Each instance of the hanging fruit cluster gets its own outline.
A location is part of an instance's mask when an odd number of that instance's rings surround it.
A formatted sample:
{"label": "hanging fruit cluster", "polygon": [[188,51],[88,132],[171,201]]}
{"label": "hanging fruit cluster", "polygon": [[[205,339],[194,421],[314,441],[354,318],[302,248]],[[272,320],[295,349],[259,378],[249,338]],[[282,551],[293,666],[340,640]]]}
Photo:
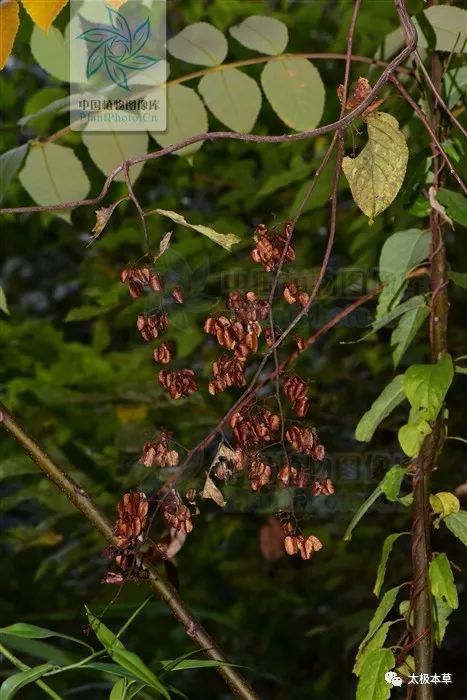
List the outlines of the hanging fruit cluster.
{"label": "hanging fruit cluster", "polygon": [[[173,485],[151,499],[157,503],[157,511],[167,529],[165,535],[156,542],[151,541],[148,530],[148,500],[144,493],[126,494],[117,506],[118,517],[114,527],[118,545],[109,552],[120,572],[109,572],[104,580],[110,583],[118,583],[132,573],[146,556],[163,560],[182,545],[172,546],[176,538],[185,537],[193,528],[192,515],[198,513],[197,498],[211,498],[221,506],[226,502],[209,474],[224,482],[241,472],[246,474],[251,489],[256,492],[270,485],[306,490],[313,496],[334,494],[334,486],[330,478],[319,478],[310,471],[310,462],[322,462],[326,453],[315,427],[284,419],[280,396],[276,395],[275,400],[280,410],[276,413],[268,407],[269,398],[255,401],[245,400],[231,416],[229,423],[236,449],[221,445],[208,475],[204,489],[198,494],[194,488],[189,488],[184,500]],[[247,380],[248,360],[260,351],[260,338],[264,336],[266,348],[276,345],[281,333],[280,328],[272,325],[271,301],[258,297],[254,291],[235,291],[228,294],[225,301],[226,313],[206,318],[204,329],[224,351],[212,366],[212,377],[208,382],[208,392],[213,396],[232,387],[245,387]],[[295,251],[290,244],[291,224],[287,222],[280,231],[257,225],[251,259],[269,272],[278,273],[284,264],[295,260]],[[305,537],[295,523],[293,516],[282,513],[280,517],[283,552],[308,559],[323,546],[313,534]],[[179,454],[174,445],[171,433],[165,431],[143,445],[139,462],[146,467],[173,468],[179,464]],[[170,369],[159,370],[158,381],[173,401],[187,397],[199,389],[192,368]],[[132,298],[138,298],[147,288],[155,292],[163,292],[164,279],[148,267],[127,267],[121,274],[122,281],[127,285]],[[296,374],[282,374],[282,388],[285,398],[298,419],[304,419],[310,410],[307,382]],[[163,337],[169,327],[169,314],[163,310],[157,313],[138,314],[137,327],[143,339],[147,342]],[[290,281],[283,286],[283,297],[287,303],[305,307],[309,301],[309,294]],[[167,366],[173,359],[173,347],[169,341],[163,340],[153,350],[154,362]],[[266,450],[277,450],[279,444],[286,458],[278,461],[265,455]],[[177,287],[170,292],[176,303],[184,303],[183,292]],[[300,351],[307,346],[302,337],[296,342]],[[140,546],[146,541],[150,544],[143,551]]]}

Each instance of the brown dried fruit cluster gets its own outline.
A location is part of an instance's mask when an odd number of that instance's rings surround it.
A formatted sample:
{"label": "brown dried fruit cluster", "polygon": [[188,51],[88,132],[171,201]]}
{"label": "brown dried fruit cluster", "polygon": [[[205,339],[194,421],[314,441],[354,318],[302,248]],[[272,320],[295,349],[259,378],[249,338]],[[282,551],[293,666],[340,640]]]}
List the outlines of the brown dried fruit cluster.
{"label": "brown dried fruit cluster", "polygon": [[297,452],[301,452],[311,456],[314,460],[323,461],[325,454],[325,449],[320,441],[317,433],[314,428],[304,427],[295,425],[290,427],[286,431],[285,436],[287,440]]}
{"label": "brown dried fruit cluster", "polygon": [[313,483],[312,488],[312,492],[313,496],[324,495],[328,496],[334,494],[335,490],[334,484],[330,478],[324,478],[326,479],[317,480]]}
{"label": "brown dried fruit cluster", "polygon": [[184,296],[182,292],[179,287],[177,287],[172,290],[171,295],[172,297],[177,303],[182,304],[184,303]]}
{"label": "brown dried fruit cluster", "polygon": [[271,467],[267,464],[258,459],[253,459],[249,466],[248,475],[250,486],[253,491],[256,491],[270,482],[271,478]]}
{"label": "brown dried fruit cluster", "polygon": [[250,448],[260,444],[272,441],[275,433],[279,430],[280,424],[280,417],[267,409],[262,409],[252,415],[248,416],[238,412],[233,415],[230,422],[234,436],[238,444],[243,448]]}
{"label": "brown dried fruit cluster", "polygon": [[[269,230],[263,223],[257,226],[255,232],[255,238],[256,244],[250,255],[251,259],[256,263],[261,263],[266,271],[274,271],[278,266],[282,257],[291,229],[291,223],[287,222],[281,232],[274,230]],[[295,260],[295,250],[289,242],[284,260],[289,262]]]}
{"label": "brown dried fruit cluster", "polygon": [[161,345],[154,349],[153,355],[154,361],[163,364],[168,364],[171,359],[171,354],[172,352],[170,343],[165,342],[161,344]]}
{"label": "brown dried fruit cluster", "polygon": [[269,312],[270,306],[267,300],[258,298],[252,290],[245,293],[237,292],[229,292],[226,303],[226,307],[235,313],[236,319],[246,321],[261,321],[266,319]]}
{"label": "brown dried fruit cluster", "polygon": [[121,271],[121,279],[123,283],[127,284],[131,296],[134,298],[140,297],[145,287],[149,286],[152,290],[157,292],[163,290],[163,282],[160,276],[156,273],[152,272],[149,268],[145,267],[138,268],[134,267],[128,267]]}
{"label": "brown dried fruit cluster", "polygon": [[160,384],[169,394],[171,398],[176,400],[188,396],[197,391],[198,388],[195,379],[194,371],[191,369],[182,369],[178,370],[162,370],[159,372],[158,379]]}
{"label": "brown dried fruit cluster", "polygon": [[144,444],[140,457],[140,463],[146,467],[150,467],[156,464],[161,467],[172,466],[170,467],[178,465],[179,457],[177,451],[172,448],[171,441],[171,434],[169,433],[163,432],[156,441],[149,441]]}
{"label": "brown dried fruit cluster", "polygon": [[154,338],[156,338],[168,328],[168,315],[165,313],[157,313],[159,314],[149,315],[139,314],[137,318],[137,327],[145,341],[149,341]]}
{"label": "brown dried fruit cluster", "polygon": [[163,511],[163,517],[169,527],[171,527],[182,533],[187,534],[191,532],[193,528],[193,524],[191,518],[191,513],[188,507],[181,503],[177,503],[174,499],[165,505]]}
{"label": "brown dried fruit cluster", "polygon": [[262,329],[259,322],[244,322],[230,319],[222,315],[218,317],[209,317],[204,324],[204,328],[205,332],[215,336],[220,345],[230,350],[234,350],[235,355],[239,357],[246,357],[251,353],[256,352],[258,348],[258,339]]}
{"label": "brown dried fruit cluster", "polygon": [[285,300],[289,304],[299,303],[303,308],[307,305],[309,301],[309,294],[306,292],[300,292],[298,287],[295,283],[289,282],[284,287],[283,295]]}
{"label": "brown dried fruit cluster", "polygon": [[284,392],[294,411],[299,417],[304,417],[308,411],[310,403],[306,395],[308,387],[306,382],[297,375],[285,379],[283,383]]}
{"label": "brown dried fruit cluster", "polygon": [[304,560],[309,560],[313,554],[313,553],[322,549],[322,544],[318,538],[312,535],[306,537],[302,534],[287,535],[284,540],[284,547],[287,554],[292,555],[300,554],[300,557]]}
{"label": "brown dried fruit cluster", "polygon": [[[357,80],[353,95],[346,100],[345,106],[346,110],[352,110],[359,106],[368,96],[371,92],[371,86],[368,80],[363,77],[359,77]],[[366,116],[370,113],[378,109],[384,101],[383,99],[379,99],[372,102],[363,113],[362,117]],[[342,105],[343,99],[344,85],[339,85],[337,91],[338,99]]]}
{"label": "brown dried fruit cluster", "polygon": [[139,542],[143,541],[143,532],[146,524],[148,509],[148,502],[145,494],[141,492],[131,492],[125,494],[117,505],[118,518],[114,526],[114,533],[117,538],[117,548],[124,550],[133,547]]}
{"label": "brown dried fruit cluster", "polygon": [[284,464],[281,468],[278,473],[277,478],[286,486],[305,489],[308,483],[308,476],[304,470],[300,470],[288,464]]}
{"label": "brown dried fruit cluster", "polygon": [[245,370],[245,363],[244,358],[230,357],[227,354],[223,354],[218,361],[213,364],[213,373],[214,379],[209,382],[208,387],[210,395],[214,395],[223,391],[227,388],[233,386],[240,387],[246,385]]}

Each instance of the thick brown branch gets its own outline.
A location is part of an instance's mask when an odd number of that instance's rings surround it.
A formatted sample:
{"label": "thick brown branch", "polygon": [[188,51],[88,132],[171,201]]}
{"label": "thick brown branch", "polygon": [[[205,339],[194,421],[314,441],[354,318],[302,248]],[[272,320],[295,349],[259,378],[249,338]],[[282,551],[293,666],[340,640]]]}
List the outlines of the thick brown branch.
{"label": "thick brown branch", "polygon": [[[64,470],[60,468],[26,431],[10,413],[6,407],[0,404],[0,423],[15,439],[50,480],[83,515],[111,546],[116,546],[117,542],[111,524],[105,515],[101,512],[88,494]],[[171,584],[161,577],[153,566],[143,563],[149,574],[148,583],[152,590],[167,606],[185,629],[187,634],[209,658],[221,662],[217,670],[237,696],[246,700],[259,700],[256,694],[247,682],[236,669],[228,665],[225,656],[216,643],[189,609]]]}

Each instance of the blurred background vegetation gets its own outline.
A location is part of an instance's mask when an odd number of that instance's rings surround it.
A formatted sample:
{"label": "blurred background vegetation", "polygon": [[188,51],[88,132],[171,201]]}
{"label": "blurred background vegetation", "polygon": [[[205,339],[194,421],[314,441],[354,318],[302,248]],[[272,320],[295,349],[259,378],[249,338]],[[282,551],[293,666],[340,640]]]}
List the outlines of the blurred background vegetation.
{"label": "blurred background vegetation", "polygon": [[[149,346],[140,340],[135,327],[136,314],[159,303],[147,295],[134,302],[118,279],[121,269],[144,254],[142,232],[132,203],[120,205],[103,237],[86,249],[95,213],[83,207],[72,214],[72,225],[47,213],[2,218],[0,276],[11,314],[0,319],[0,389],[3,400],[54,457],[87,489],[112,519],[117,500],[127,489],[153,490],[158,483],[137,461],[141,444],[165,427],[185,450],[191,448],[219,420],[237,394],[233,390],[212,399],[205,386],[218,351],[202,332],[203,318],[222,307],[222,296],[236,288],[266,291],[268,280],[248,259],[255,224],[282,222],[293,212],[328,143],[327,137],[290,144],[260,145],[224,141],[207,144],[191,160],[172,155],[147,164],[136,185],[141,204],[182,212],[191,220],[238,234],[242,241],[231,254],[195,232],[177,227],[159,268],[186,292],[185,306],[170,306],[170,338],[176,345],[178,366],[193,366],[204,380],[199,393],[173,403],[157,384]],[[225,490],[233,495],[225,510],[205,504],[184,547],[176,557],[181,594],[225,650],[231,661],[245,666],[261,698],[275,700],[354,698],[353,658],[377,602],[372,593],[382,540],[391,532],[408,529],[407,511],[383,500],[369,512],[347,544],[341,538],[353,513],[391,465],[400,459],[396,435],[403,408],[386,421],[369,447],[354,441],[355,424],[393,374],[387,329],[356,346],[339,344],[360,337],[374,310],[369,304],[303,354],[296,369],[311,381],[311,418],[327,448],[326,468],[336,483],[336,495],[325,502],[318,498],[303,516],[302,527],[321,538],[325,548],[308,563],[285,556],[274,562],[265,559],[260,548],[259,530],[280,502],[274,493],[253,497],[241,480]],[[143,584],[127,583],[114,601],[116,589],[99,583],[107,565],[102,542],[5,433],[0,434],[0,626],[23,620],[81,637],[86,626],[85,603],[116,630],[148,593]],[[341,179],[336,243],[324,291],[297,333],[306,336],[377,282],[377,262],[383,241],[393,232],[426,225],[424,165],[430,154],[427,138],[412,111],[393,93],[386,92],[385,110],[396,116],[409,139],[409,171],[399,199],[371,226],[353,203],[346,182]],[[344,52],[352,4],[351,0],[297,2],[282,0],[171,0],[168,4],[168,32],[174,34],[191,22],[205,20],[224,30],[252,14],[270,14],[288,24],[291,51]],[[12,64],[0,77],[3,152],[37,136],[47,135],[66,125],[67,116],[47,115],[19,130],[17,119],[66,94],[66,88],[35,65],[28,47],[32,24],[23,20]],[[178,656],[194,648],[162,604],[153,600],[125,635],[126,643],[148,663]],[[323,256],[332,168],[327,170],[296,228],[297,261],[291,277],[308,280]],[[465,663],[466,600],[461,594],[461,608],[453,615],[442,650],[436,653],[435,671],[454,673],[454,686],[441,686],[440,698],[467,698]],[[372,57],[397,23],[392,1],[362,2],[353,52]],[[176,685],[192,699],[227,698],[230,694],[214,670],[180,673]],[[461,443],[447,442],[433,490],[452,490],[467,479],[465,450]],[[57,677],[52,685],[59,691],[97,700],[108,697],[109,682],[93,673]],[[465,291],[451,287],[449,349],[453,356],[466,354]],[[317,61],[326,89],[325,124],[339,115],[336,87],[342,82],[343,61]],[[466,382],[460,378],[450,396],[449,433],[465,436]],[[401,540],[389,564],[388,584],[410,579],[408,542]],[[467,269],[466,230],[448,232],[448,256],[457,272]],[[75,133],[67,133],[59,143],[76,146],[96,193],[103,179]],[[462,544],[441,530],[434,535],[434,550],[444,550],[455,564],[462,566]],[[24,651],[18,641],[15,652],[32,665],[59,653],[42,641]],[[265,102],[256,125],[257,133],[283,133],[284,126]],[[403,360],[403,365],[427,361],[426,328]],[[210,450],[194,462],[184,485],[195,485],[214,455]],[[16,179],[3,205],[24,206],[30,200]],[[154,248],[168,228],[167,221],[155,216],[147,220]],[[351,76],[375,78],[381,70],[354,63]],[[250,54],[239,44],[230,41],[228,61],[244,58]],[[124,184],[113,183],[109,203],[126,194]],[[360,140],[360,129],[348,132],[347,153]],[[43,697],[37,686],[21,690],[20,698]],[[291,313],[282,307],[277,322],[284,327]],[[422,0],[407,3],[412,14],[423,8]],[[0,680],[12,671],[8,663],[0,663]],[[59,652],[71,660],[74,652],[65,645]],[[174,65],[172,77],[188,68]],[[210,128],[223,128],[210,115]],[[465,179],[467,167],[459,163],[459,172]],[[253,66],[250,75],[258,76],[261,66]]]}

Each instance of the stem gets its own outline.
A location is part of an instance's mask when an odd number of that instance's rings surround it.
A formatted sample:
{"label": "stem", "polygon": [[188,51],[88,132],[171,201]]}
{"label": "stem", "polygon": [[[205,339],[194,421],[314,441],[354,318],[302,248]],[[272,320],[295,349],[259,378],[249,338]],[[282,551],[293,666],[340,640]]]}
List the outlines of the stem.
{"label": "stem", "polygon": [[[117,542],[111,524],[104,514],[100,511],[87,493],[64,471],[48,455],[26,432],[4,406],[0,403],[0,422],[51,481],[85,517],[110,545],[116,546]],[[259,700],[256,694],[244,678],[234,667],[226,665],[226,658],[216,643],[189,609],[171,584],[160,577],[155,567],[144,562],[143,566],[147,569],[149,576],[147,581],[152,590],[167,606],[185,629],[188,636],[201,648],[208,658],[222,663],[217,669],[235,695],[246,700]]]}
{"label": "stem", "polygon": [[[442,443],[443,429],[443,418],[438,418],[432,432],[425,440],[418,458],[413,483],[413,499],[412,555],[413,577],[411,600],[414,612],[414,634],[417,641],[414,648],[416,674],[432,674],[433,634],[431,593],[429,584],[428,569],[431,556],[430,537],[430,513],[429,498],[430,476],[436,465],[436,459]],[[430,342],[432,363],[436,363],[447,351],[447,332],[448,310],[446,255],[442,218],[436,210],[432,209],[430,215],[431,247],[430,285],[432,294],[430,309]],[[441,172],[444,167],[439,156],[438,144],[441,136],[441,119],[439,104],[436,100],[432,107],[431,126],[434,136],[431,143],[433,170],[433,185],[437,191],[441,184]],[[437,94],[441,90],[442,80],[442,63],[435,52],[432,57],[431,80]],[[416,685],[416,700],[432,700],[433,693],[431,684]]]}
{"label": "stem", "polygon": [[[0,653],[7,659],[17,668],[21,671],[25,671],[30,670],[31,667],[26,664],[19,659],[9,650],[0,643]],[[54,690],[43,681],[40,679],[36,679],[38,680],[34,681],[36,685],[42,689],[47,695],[55,700],[63,700],[63,698],[57,694]]]}

